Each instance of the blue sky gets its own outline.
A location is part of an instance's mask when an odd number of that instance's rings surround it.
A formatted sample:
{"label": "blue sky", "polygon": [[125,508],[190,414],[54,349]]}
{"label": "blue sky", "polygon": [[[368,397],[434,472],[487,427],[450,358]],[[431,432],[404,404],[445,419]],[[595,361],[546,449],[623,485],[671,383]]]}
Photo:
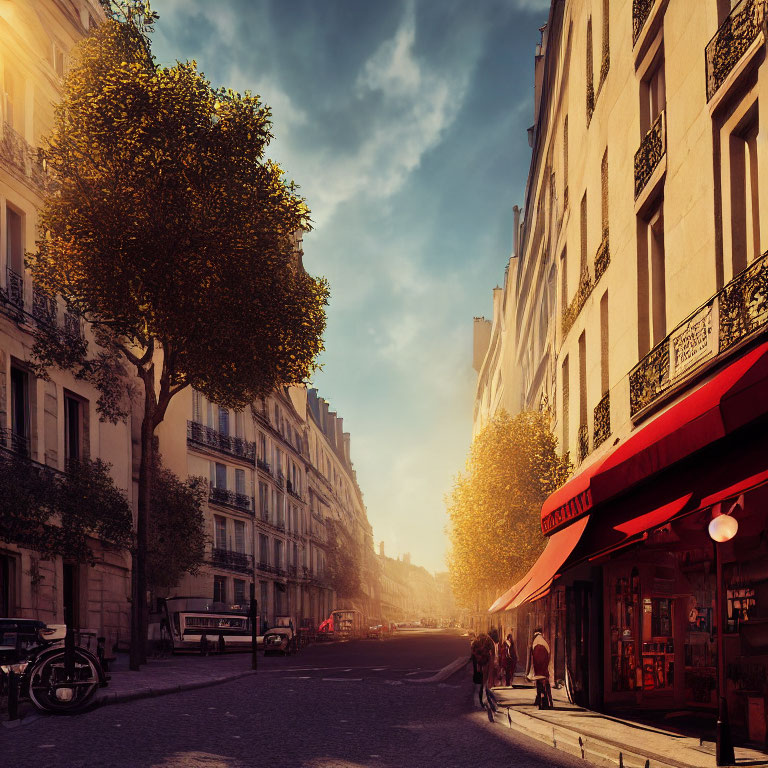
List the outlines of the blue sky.
{"label": "blue sky", "polygon": [[533,122],[533,54],[550,0],[153,0],[160,17],[154,38],[154,51],[161,64],[191,58],[214,84],[257,93],[272,108],[275,138],[268,152],[301,187],[311,210],[315,229],[304,238],[305,268],[330,280],[331,293],[322,369],[313,382],[342,418],[352,437],[352,457],[377,542],[383,539],[388,556],[411,552],[413,561],[432,570],[444,570],[447,541],[444,497],[465,460],[470,441],[475,376],[471,366],[472,317],[490,313],[492,287],[501,281],[512,243],[512,206],[521,203],[530,156],[525,129]]}

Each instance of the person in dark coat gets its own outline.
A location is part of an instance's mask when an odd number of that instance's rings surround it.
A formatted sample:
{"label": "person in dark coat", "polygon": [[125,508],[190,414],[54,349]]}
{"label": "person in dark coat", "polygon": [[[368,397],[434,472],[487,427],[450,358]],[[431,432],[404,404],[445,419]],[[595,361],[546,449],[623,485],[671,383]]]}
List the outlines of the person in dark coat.
{"label": "person in dark coat", "polygon": [[501,672],[504,676],[506,686],[509,687],[512,683],[518,660],[517,654],[512,634],[510,632],[504,641],[500,645],[499,659]]}
{"label": "person in dark coat", "polygon": [[550,665],[551,655],[549,646],[543,636],[541,627],[536,627],[534,633],[529,655],[529,665],[528,678],[536,681],[537,696],[534,704],[541,709],[553,709],[553,704],[550,683]]}
{"label": "person in dark coat", "polygon": [[477,637],[472,644],[472,655],[476,664],[476,668],[480,674],[480,682],[479,701],[481,706],[485,706],[483,699],[483,693],[486,689],[488,684],[488,678],[492,661],[492,657],[494,649],[493,642],[487,634],[481,633]]}

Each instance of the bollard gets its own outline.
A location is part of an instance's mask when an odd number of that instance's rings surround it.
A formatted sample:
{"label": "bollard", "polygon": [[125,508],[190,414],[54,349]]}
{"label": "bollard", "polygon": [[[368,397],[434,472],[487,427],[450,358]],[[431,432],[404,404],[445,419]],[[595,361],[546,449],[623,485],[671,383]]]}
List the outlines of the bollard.
{"label": "bollard", "polygon": [[220,632],[218,639],[218,646],[217,650],[220,655],[225,653],[225,642],[224,635]]}
{"label": "bollard", "polygon": [[13,671],[9,671],[8,676],[8,710],[9,720],[18,720],[19,689],[19,682],[17,674]]}
{"label": "bollard", "polygon": [[258,604],[255,598],[255,583],[250,583],[250,614],[251,630],[252,652],[252,670],[257,670],[258,663],[257,658],[258,615]]}
{"label": "bollard", "polygon": [[208,653],[208,645],[207,634],[203,633],[200,640],[200,649],[201,655],[206,656]]}

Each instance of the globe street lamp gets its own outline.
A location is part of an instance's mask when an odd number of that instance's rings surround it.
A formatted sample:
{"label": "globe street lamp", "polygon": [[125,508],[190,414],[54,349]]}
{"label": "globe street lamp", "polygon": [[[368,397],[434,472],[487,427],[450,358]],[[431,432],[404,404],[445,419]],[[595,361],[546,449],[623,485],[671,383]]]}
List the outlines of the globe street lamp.
{"label": "globe street lamp", "polygon": [[743,497],[740,497],[727,514],[721,513],[719,504],[713,508],[713,517],[708,526],[708,532],[714,543],[716,567],[716,615],[718,660],[717,677],[718,717],[716,728],[716,766],[734,765],[735,757],[728,716],[727,703],[725,695],[726,689],[724,636],[723,625],[725,618],[722,581],[722,558],[719,545],[732,539],[738,531],[738,522],[731,514],[738,508],[743,508]]}

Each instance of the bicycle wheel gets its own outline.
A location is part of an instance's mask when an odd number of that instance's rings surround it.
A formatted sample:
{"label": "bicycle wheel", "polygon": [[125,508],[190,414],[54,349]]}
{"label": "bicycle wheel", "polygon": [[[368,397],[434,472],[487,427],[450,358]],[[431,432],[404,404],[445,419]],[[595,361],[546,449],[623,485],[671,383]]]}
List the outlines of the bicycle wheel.
{"label": "bicycle wheel", "polygon": [[75,665],[73,679],[68,680],[66,675],[63,649],[55,653],[46,654],[34,662],[29,677],[29,696],[33,703],[40,711],[60,714],[75,712],[83,708],[91,701],[99,686],[99,675],[95,659],[80,649],[75,649]]}

